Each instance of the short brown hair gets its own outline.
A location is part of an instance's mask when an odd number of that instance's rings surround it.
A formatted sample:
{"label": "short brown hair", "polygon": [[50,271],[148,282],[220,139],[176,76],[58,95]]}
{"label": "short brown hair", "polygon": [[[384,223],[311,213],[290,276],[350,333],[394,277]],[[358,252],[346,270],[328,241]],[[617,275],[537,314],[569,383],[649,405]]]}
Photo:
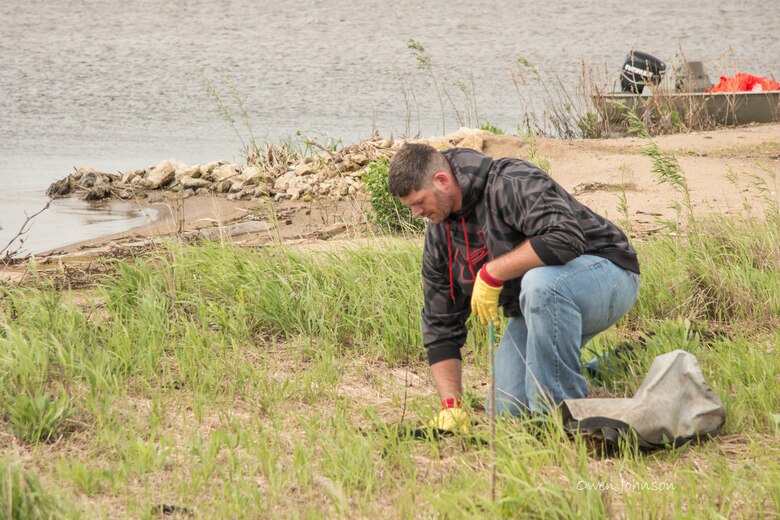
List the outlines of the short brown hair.
{"label": "short brown hair", "polygon": [[430,185],[433,175],[439,171],[451,171],[448,161],[441,153],[431,146],[423,143],[406,143],[393,157],[390,163],[388,178],[388,186],[390,194],[396,197],[405,197],[410,193],[424,188]]}

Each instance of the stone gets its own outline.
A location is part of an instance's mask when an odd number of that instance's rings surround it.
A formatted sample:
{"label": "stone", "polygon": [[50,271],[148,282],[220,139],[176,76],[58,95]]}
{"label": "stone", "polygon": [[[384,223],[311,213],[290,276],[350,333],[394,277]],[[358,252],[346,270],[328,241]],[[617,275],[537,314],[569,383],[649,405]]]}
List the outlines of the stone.
{"label": "stone", "polygon": [[69,194],[74,190],[75,184],[71,175],[65,178],[55,182],[50,185],[46,191],[46,195],[50,197],[61,197],[65,196]]}
{"label": "stone", "polygon": [[470,134],[465,136],[461,141],[458,146],[461,148],[467,148],[482,152],[484,145],[484,140],[479,136],[474,134]]}
{"label": "stone", "polygon": [[134,179],[138,177],[137,173],[133,171],[129,172],[127,172],[122,176],[121,180],[122,184],[127,184],[131,183]]}
{"label": "stone", "polygon": [[166,197],[163,193],[157,192],[147,193],[147,202],[152,203],[162,203],[167,202],[167,198]]}
{"label": "stone", "polygon": [[194,179],[202,177],[202,173],[199,165],[195,166],[190,168],[176,170],[175,177],[177,181],[181,181],[182,178],[186,176]]}
{"label": "stone", "polygon": [[102,200],[111,196],[111,191],[110,187],[106,184],[102,183],[98,183],[91,188],[81,199],[88,201],[93,201]]}
{"label": "stone", "polygon": [[296,179],[295,171],[290,171],[278,177],[275,181],[273,187],[275,191],[281,192],[287,190],[292,180]]}
{"label": "stone", "polygon": [[211,175],[213,178],[214,182],[221,182],[234,177],[238,176],[240,172],[240,168],[236,165],[230,164],[223,164],[212,171]]}
{"label": "stone", "polygon": [[135,197],[135,191],[131,188],[125,188],[118,194],[118,198],[127,200],[128,199],[134,199]]}
{"label": "stone", "polygon": [[310,163],[302,163],[295,167],[294,172],[296,176],[301,176],[310,175],[315,172],[315,165]]}
{"label": "stone", "polygon": [[170,183],[175,179],[176,165],[173,161],[167,160],[157,165],[154,169],[150,171],[145,180],[144,185],[149,189],[161,189]]}
{"label": "stone", "polygon": [[190,176],[183,176],[179,181],[185,189],[194,189],[208,187],[213,183],[201,178],[194,178]]}
{"label": "stone", "polygon": [[245,183],[245,185],[253,185],[258,183],[263,177],[256,167],[252,166],[248,166],[243,169],[241,175],[239,175],[237,179]]}
{"label": "stone", "polygon": [[185,189],[182,193],[182,197],[185,198],[189,198],[196,195],[196,193],[194,189],[188,188],[190,189]]}
{"label": "stone", "polygon": [[361,166],[362,166],[366,165],[369,161],[368,157],[366,154],[360,153],[355,153],[357,154],[352,154],[350,158],[351,158],[352,162],[353,162]]}
{"label": "stone", "polygon": [[204,166],[204,174],[207,173],[211,173],[216,169],[221,166],[227,164],[226,161],[220,160],[219,161],[215,161],[211,162]]}
{"label": "stone", "polygon": [[264,185],[260,185],[255,187],[254,191],[253,196],[257,198],[270,196],[270,192],[268,186]]}
{"label": "stone", "polygon": [[228,179],[215,183],[215,191],[218,193],[228,193],[232,185],[232,181]]}
{"label": "stone", "polygon": [[438,150],[443,150],[447,149],[452,148],[452,144],[448,139],[437,137],[427,139],[427,144]]}

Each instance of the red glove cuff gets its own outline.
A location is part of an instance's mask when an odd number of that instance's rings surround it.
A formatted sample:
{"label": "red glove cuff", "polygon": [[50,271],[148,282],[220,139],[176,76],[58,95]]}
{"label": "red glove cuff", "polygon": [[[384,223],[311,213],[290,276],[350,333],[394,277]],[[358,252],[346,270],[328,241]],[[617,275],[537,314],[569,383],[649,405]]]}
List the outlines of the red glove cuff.
{"label": "red glove cuff", "polygon": [[478,275],[485,283],[491,287],[496,288],[503,286],[504,282],[495,278],[488,273],[486,266],[483,266],[479,271]]}
{"label": "red glove cuff", "polygon": [[447,409],[457,408],[461,408],[461,401],[458,397],[458,399],[452,398],[447,398],[447,399],[441,401],[442,406],[441,408],[442,410]]}

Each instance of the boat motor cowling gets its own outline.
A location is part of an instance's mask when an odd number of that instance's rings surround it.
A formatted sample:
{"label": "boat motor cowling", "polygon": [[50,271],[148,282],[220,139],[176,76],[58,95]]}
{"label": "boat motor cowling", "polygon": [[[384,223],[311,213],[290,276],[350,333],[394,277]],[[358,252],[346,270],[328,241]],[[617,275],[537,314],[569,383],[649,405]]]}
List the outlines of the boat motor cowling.
{"label": "boat motor cowling", "polygon": [[621,79],[621,88],[623,92],[628,92],[641,94],[645,85],[649,84],[658,85],[662,77],[666,70],[666,64],[662,61],[646,53],[638,51],[630,51],[627,56],[620,75]]}

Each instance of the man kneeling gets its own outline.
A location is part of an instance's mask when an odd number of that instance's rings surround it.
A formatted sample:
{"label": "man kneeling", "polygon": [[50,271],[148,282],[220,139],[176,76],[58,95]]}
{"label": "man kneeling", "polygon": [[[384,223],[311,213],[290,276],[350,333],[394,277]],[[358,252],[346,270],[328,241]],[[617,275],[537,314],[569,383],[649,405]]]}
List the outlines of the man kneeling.
{"label": "man kneeling", "polygon": [[428,219],[422,270],[424,301],[422,316],[423,337],[442,408],[435,425],[444,429],[465,428],[466,418],[460,407],[462,366],[460,350],[467,337],[466,319],[473,313],[483,325],[498,320],[499,303],[509,320],[495,356],[496,412],[502,414],[542,413],[563,400],[587,397],[588,388],[579,363],[581,348],[597,334],[616,323],[633,305],[639,289],[639,267],[637,256],[624,233],[612,223],[583,205],[535,165],[519,159],[507,158],[497,160],[470,149],[453,149],[440,152],[425,144],[405,144],[391,160],[388,181],[390,193],[411,209],[414,215]]}

